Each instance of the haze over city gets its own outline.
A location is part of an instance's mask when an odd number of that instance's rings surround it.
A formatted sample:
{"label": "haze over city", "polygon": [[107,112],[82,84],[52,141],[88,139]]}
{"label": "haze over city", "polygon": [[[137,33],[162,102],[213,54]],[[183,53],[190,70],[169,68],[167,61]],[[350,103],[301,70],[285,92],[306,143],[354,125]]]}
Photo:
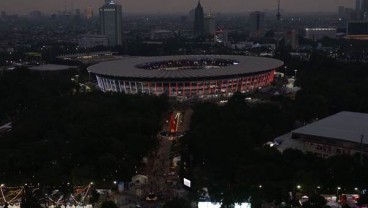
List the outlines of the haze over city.
{"label": "haze over city", "polygon": [[[0,0],[0,8],[10,13],[26,14],[37,9],[44,12],[52,12],[63,11],[65,7],[69,10],[76,8],[85,8],[88,6],[92,6],[95,10],[104,2],[101,0],[46,0],[16,0],[8,1]],[[198,0],[117,0],[117,2],[123,6],[123,11],[126,13],[152,13],[159,12],[163,13],[184,12],[193,8],[197,1]],[[256,10],[275,10],[277,7],[277,0],[233,0],[229,1],[221,0],[201,0],[202,4],[216,12],[240,12]],[[341,5],[348,7],[354,7],[356,1],[352,0],[282,0],[281,5],[282,9],[289,12],[329,12],[336,11],[337,6]]]}
{"label": "haze over city", "polygon": [[0,0],[0,208],[260,208],[368,208],[368,0]]}

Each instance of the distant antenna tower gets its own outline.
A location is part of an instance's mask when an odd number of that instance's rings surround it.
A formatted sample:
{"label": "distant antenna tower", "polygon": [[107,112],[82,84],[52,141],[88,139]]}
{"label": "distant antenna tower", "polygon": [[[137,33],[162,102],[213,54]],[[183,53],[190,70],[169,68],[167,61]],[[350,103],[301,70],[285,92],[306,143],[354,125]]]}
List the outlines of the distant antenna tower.
{"label": "distant antenna tower", "polygon": [[278,0],[278,4],[277,15],[276,16],[278,21],[282,20],[281,19],[280,8],[280,0]]}

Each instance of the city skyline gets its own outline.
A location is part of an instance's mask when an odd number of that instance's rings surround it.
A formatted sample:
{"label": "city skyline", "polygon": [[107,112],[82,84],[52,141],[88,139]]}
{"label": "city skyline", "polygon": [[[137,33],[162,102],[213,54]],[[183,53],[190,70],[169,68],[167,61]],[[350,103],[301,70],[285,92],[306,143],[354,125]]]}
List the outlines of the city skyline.
{"label": "city skyline", "polygon": [[[27,14],[32,11],[38,10],[43,12],[50,13],[67,10],[70,11],[78,8],[83,10],[89,6],[93,7],[95,11],[105,2],[101,0],[48,0],[48,4],[44,4],[44,0],[33,0],[31,5],[27,4],[27,0],[13,0],[11,1],[0,1],[0,10],[4,11],[10,14]],[[142,0],[138,1],[134,0],[116,0],[116,2],[122,5],[124,13],[175,13],[173,12],[185,13],[196,5],[197,5],[197,0],[189,0],[191,1],[181,0],[174,1],[172,0]],[[237,0],[228,1],[220,0],[201,0],[201,3],[206,10],[210,9],[214,12],[245,12],[258,10],[262,11],[267,10],[277,10],[277,0],[255,0],[251,1]],[[355,8],[356,0],[326,0],[322,1],[312,0],[308,1],[304,0],[281,0],[281,9],[288,12],[332,12],[337,11],[337,7],[340,6]]]}

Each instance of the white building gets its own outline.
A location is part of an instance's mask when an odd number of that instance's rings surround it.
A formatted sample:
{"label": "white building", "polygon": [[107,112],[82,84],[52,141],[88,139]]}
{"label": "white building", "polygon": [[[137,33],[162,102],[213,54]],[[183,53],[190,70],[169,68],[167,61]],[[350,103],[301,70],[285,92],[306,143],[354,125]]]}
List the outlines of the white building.
{"label": "white building", "polygon": [[336,28],[306,28],[305,31],[305,38],[314,40],[318,40],[324,38],[322,37],[336,38],[336,34],[337,34]]}
{"label": "white building", "polygon": [[170,30],[153,30],[155,31],[151,31],[150,35],[150,39],[153,40],[160,40],[169,39],[174,37],[174,32]]}
{"label": "white building", "polygon": [[108,38],[104,35],[85,35],[81,37],[78,42],[78,45],[83,48],[91,48],[99,46],[108,46]]}
{"label": "white building", "polygon": [[328,157],[341,154],[347,154],[351,155],[362,152],[363,154],[367,155],[368,151],[368,114],[364,113],[348,112],[344,111],[314,122],[294,130],[287,134],[279,137],[275,139],[275,142],[280,144],[277,148],[282,151],[288,148],[297,149],[315,154],[322,157]]}

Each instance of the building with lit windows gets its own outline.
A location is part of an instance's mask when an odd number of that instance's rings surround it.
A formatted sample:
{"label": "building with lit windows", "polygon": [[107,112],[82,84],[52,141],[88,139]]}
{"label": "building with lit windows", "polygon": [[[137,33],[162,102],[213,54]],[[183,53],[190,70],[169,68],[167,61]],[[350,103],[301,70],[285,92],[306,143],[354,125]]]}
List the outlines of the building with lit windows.
{"label": "building with lit windows", "polygon": [[257,57],[220,55],[185,55],[181,56],[169,56],[128,58],[123,60],[99,63],[88,68],[89,73],[95,76],[97,81],[98,87],[105,92],[117,92],[129,94],[137,94],[141,93],[151,95],[160,95],[164,94],[168,96],[183,100],[200,99],[207,99],[221,97],[228,97],[238,91],[243,92],[247,92],[267,86],[271,84],[274,78],[275,69],[283,65],[282,61],[276,59]]}
{"label": "building with lit windows", "polygon": [[105,35],[108,39],[108,45],[112,47],[119,45],[122,45],[122,7],[111,0],[106,0],[104,5],[99,9],[99,15],[101,30],[101,34]]}
{"label": "building with lit windows", "polygon": [[325,37],[332,38],[336,38],[337,33],[337,29],[335,28],[306,28],[305,31],[305,37],[306,39],[319,40]]}

